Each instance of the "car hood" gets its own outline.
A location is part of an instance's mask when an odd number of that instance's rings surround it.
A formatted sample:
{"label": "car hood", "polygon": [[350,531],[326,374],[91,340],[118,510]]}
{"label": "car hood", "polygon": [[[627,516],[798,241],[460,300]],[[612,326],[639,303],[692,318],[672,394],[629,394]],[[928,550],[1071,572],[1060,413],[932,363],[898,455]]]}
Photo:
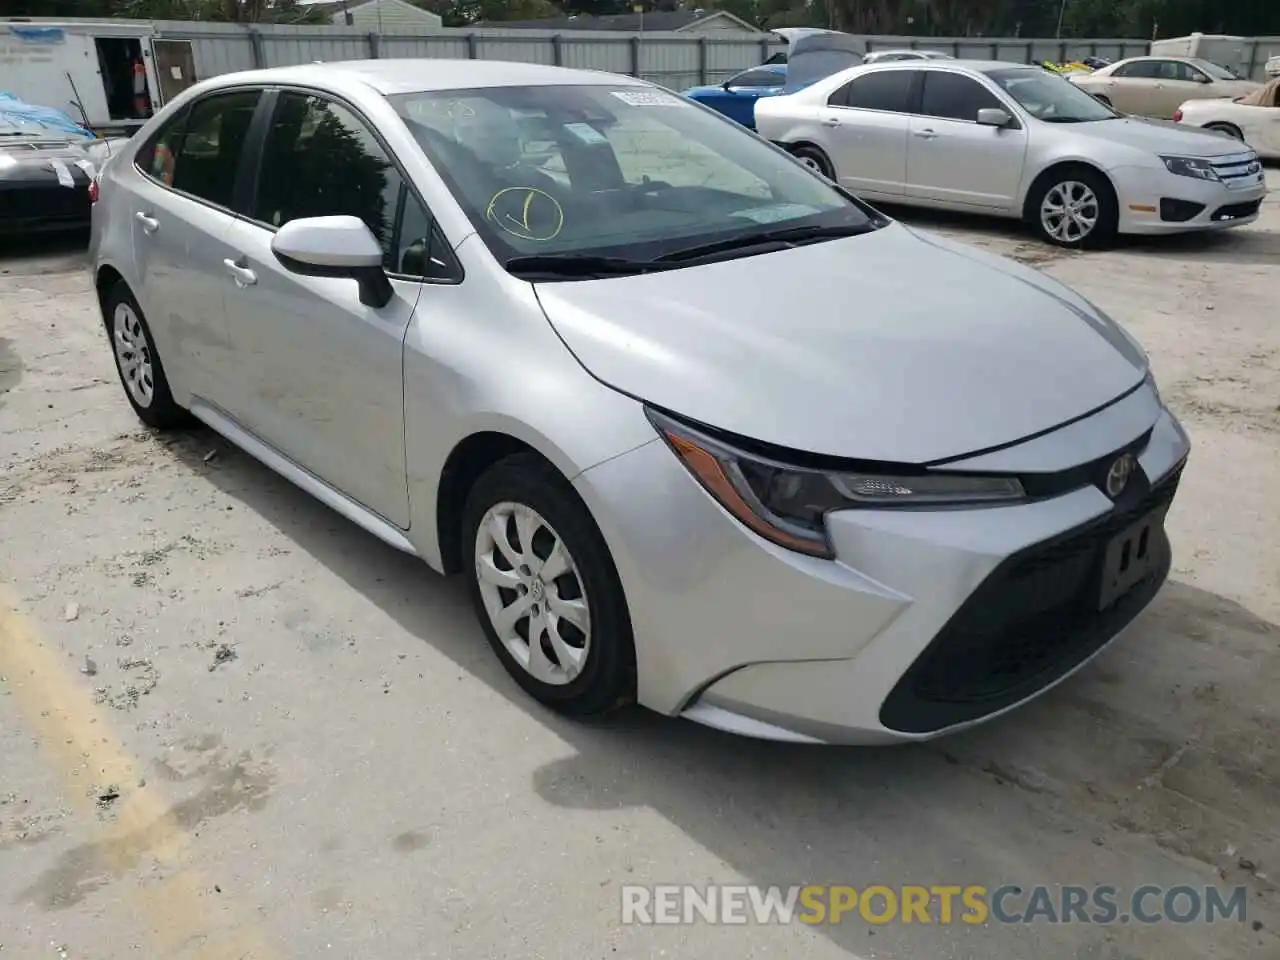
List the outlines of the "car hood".
{"label": "car hood", "polygon": [[92,178],[110,156],[126,142],[126,138],[114,138],[110,140],[94,140],[62,137],[56,136],[0,137],[0,181],[18,179],[25,181],[40,180],[59,181],[59,165],[74,177],[77,170],[82,173],[85,180]]}
{"label": "car hood", "polygon": [[1119,119],[1060,126],[1082,136],[1160,154],[1178,154],[1205,157],[1224,156],[1246,152],[1249,148],[1240,141],[1225,134],[1190,127],[1170,121],[1130,117],[1124,117]]}
{"label": "car hood", "polygon": [[630,277],[536,284],[535,290],[552,325],[575,356],[598,379],[629,395],[715,428],[802,452],[903,463],[926,463],[1013,443],[1089,413],[1137,386],[1146,374],[1146,356],[1127,334],[1068,289],[1031,269],[968,247],[893,224],[870,234],[664,272]]}

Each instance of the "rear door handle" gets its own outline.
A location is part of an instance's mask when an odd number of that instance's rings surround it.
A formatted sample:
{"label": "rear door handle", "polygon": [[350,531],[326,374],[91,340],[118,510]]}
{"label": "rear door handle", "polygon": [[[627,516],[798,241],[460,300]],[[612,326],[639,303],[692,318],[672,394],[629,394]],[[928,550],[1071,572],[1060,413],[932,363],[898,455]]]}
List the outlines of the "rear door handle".
{"label": "rear door handle", "polygon": [[256,284],[257,280],[256,273],[245,265],[229,258],[223,260],[223,263],[227,270],[232,276],[239,287],[246,287]]}
{"label": "rear door handle", "polygon": [[923,139],[930,140],[937,138],[938,134],[930,129],[921,130],[913,132],[913,136]]}
{"label": "rear door handle", "polygon": [[140,211],[135,213],[135,218],[140,224],[145,233],[150,234],[156,232],[159,228],[160,224],[158,220]]}

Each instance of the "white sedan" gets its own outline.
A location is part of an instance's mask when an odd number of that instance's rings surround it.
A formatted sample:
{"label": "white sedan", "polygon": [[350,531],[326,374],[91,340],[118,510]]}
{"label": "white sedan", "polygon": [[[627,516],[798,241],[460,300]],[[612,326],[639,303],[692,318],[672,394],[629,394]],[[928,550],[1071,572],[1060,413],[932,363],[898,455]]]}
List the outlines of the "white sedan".
{"label": "white sedan", "polygon": [[1261,163],[1253,149],[1223,135],[1120,115],[1064,79],[1038,67],[998,62],[936,60],[853,67],[833,74],[793,94],[760,100],[756,108],[757,131],[817,171],[867,199],[1026,219],[1046,242],[1071,247],[1103,245],[1117,233],[1150,234],[1235,227],[1256,220],[1266,189]]}
{"label": "white sedan", "polygon": [[1245,142],[1264,158],[1280,159],[1280,76],[1260,90],[1247,96],[1230,99],[1189,101],[1181,105],[1174,117],[1175,121],[1189,125],[1222,132]]}

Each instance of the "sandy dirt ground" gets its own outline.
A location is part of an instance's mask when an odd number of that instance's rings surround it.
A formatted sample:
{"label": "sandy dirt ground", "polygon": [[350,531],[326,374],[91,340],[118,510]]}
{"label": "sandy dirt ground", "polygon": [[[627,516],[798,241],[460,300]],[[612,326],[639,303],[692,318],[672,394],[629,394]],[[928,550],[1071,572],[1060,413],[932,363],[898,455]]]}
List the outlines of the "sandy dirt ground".
{"label": "sandy dirt ground", "polygon": [[[1076,255],[1047,250],[1008,225],[911,214],[903,219],[1026,261],[1075,286],[1129,327],[1149,349],[1165,395],[1196,444],[1170,523],[1176,554],[1170,584],[1122,640],[1077,677],[1016,715],[944,742],[885,750],[812,749],[745,741],[637,710],[605,723],[573,724],[537,708],[507,679],[485,645],[461,587],[375,541],[206,431],[156,437],[136,423],[117,382],[82,257],[74,247],[8,246],[0,257],[0,954],[0,958],[566,958],[814,958],[1165,960],[1280,957],[1280,334],[1280,199],[1269,199],[1261,222],[1228,234],[1125,243],[1116,252]],[[1247,919],[1205,924],[873,924],[853,914],[837,925],[621,926],[620,889],[625,883],[1101,885],[1247,887]]]}

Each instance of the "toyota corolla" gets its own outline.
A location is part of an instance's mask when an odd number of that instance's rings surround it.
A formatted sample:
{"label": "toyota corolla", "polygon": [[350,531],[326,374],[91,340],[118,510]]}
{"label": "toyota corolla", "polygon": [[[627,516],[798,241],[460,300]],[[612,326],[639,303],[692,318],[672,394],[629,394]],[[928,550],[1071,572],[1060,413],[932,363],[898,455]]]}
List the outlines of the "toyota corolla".
{"label": "toyota corolla", "polygon": [[1092,659],[1151,602],[1171,567],[1165,520],[1190,444],[1160,398],[1145,353],[1123,329],[1087,300],[1033,269],[896,224],[784,152],[707,109],[637,79],[528,64],[390,60],[284,68],[222,76],[190,88],[152,119],[102,171],[93,212],[92,270],[124,394],[141,420],[160,430],[201,421],[359,525],[439,572],[465,575],[487,640],[515,681],[542,704],[580,716],[632,703],[742,734],[806,742],[885,742],[929,738],[995,716],[1039,694]]}

